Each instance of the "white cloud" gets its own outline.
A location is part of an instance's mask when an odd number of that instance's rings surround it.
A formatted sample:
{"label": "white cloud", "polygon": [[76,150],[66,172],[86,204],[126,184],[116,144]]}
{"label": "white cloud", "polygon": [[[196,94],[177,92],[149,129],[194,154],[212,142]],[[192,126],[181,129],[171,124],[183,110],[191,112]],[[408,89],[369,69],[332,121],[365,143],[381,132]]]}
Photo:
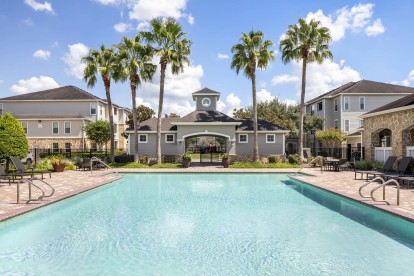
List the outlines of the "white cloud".
{"label": "white cloud", "polygon": [[131,28],[130,24],[122,23],[122,22],[114,25],[115,32],[116,31],[120,33],[124,33],[130,30]]}
{"label": "white cloud", "polygon": [[292,83],[297,83],[299,81],[299,77],[298,76],[294,76],[285,74],[282,75],[274,76],[271,81],[273,85],[281,84]]}
{"label": "white cloud", "polygon": [[58,41],[55,41],[52,45],[51,47],[54,48],[59,46],[59,45]]}
{"label": "white cloud", "polygon": [[241,102],[240,98],[233,93],[229,93],[226,98],[225,103],[221,100],[218,101],[217,106],[217,110],[226,114],[229,116],[232,116],[233,114],[233,110],[235,109],[239,109],[241,106]]}
{"label": "white cloud", "polygon": [[140,31],[148,31],[150,26],[150,25],[148,21],[143,21],[145,22],[140,22],[137,27],[137,30]]}
{"label": "white cloud", "polygon": [[229,59],[229,56],[226,54],[218,53],[217,57],[220,59]]}
{"label": "white cloud", "polygon": [[184,15],[183,12],[186,8],[186,4],[187,0],[138,0],[133,4],[132,9],[129,13],[129,19],[135,19],[139,21],[145,21],[150,20],[157,17],[171,17],[177,19],[181,18]]}
{"label": "white cloud", "polygon": [[48,60],[48,59],[51,55],[50,51],[40,49],[35,52],[34,51],[33,57],[39,58],[44,60]]}
{"label": "white cloud", "polygon": [[270,92],[265,89],[262,89],[256,93],[257,101],[257,103],[269,101],[272,101],[275,97],[276,96],[272,96]]}
{"label": "white cloud", "polygon": [[383,25],[382,24],[381,19],[378,19],[374,21],[372,25],[368,26],[365,30],[365,33],[369,36],[375,36],[381,34],[385,32],[385,29]]}
{"label": "white cloud", "polygon": [[115,5],[120,3],[122,1],[120,0],[96,0],[97,2],[102,4],[105,5]]}
{"label": "white cloud", "polygon": [[413,81],[414,81],[414,70],[411,70],[408,76],[408,80]]}
{"label": "white cloud", "polygon": [[69,67],[70,68],[66,69],[67,74],[71,75],[79,79],[83,78],[84,69],[86,65],[82,62],[82,58],[88,55],[89,51],[88,47],[82,43],[75,43],[77,44],[68,45],[69,50],[70,51],[66,53],[62,59]]}
{"label": "white cloud", "polygon": [[31,18],[28,18],[22,21],[23,23],[24,24],[29,27],[33,26],[33,22]]}
{"label": "white cloud", "polygon": [[402,81],[396,81],[390,82],[393,84],[407,86],[409,86],[411,81],[414,81],[414,69],[412,70],[411,70],[407,77]]}
{"label": "white cloud", "polygon": [[32,8],[36,11],[44,11],[48,12],[52,14],[55,14],[54,9],[53,11],[52,4],[49,2],[45,1],[43,4],[35,1],[36,0],[25,0],[25,4],[26,4]]}
{"label": "white cloud", "polygon": [[[143,98],[137,97],[136,98],[136,103],[137,107],[141,105],[143,105],[152,109],[152,107],[151,103],[144,101]],[[132,107],[132,104],[131,105]]]}
{"label": "white cloud", "polygon": [[189,14],[187,18],[188,23],[192,25],[193,25],[195,21],[194,17],[190,14]]}
{"label": "white cloud", "polygon": [[[177,75],[172,75],[170,66],[167,67],[163,108],[163,114],[168,114],[172,112],[182,116],[187,114],[195,110],[194,103],[192,99],[192,93],[201,89],[201,83],[200,81],[203,75],[203,70],[201,65],[194,66],[185,66],[184,72]],[[156,113],[158,111],[159,95],[159,80],[160,76],[159,67],[152,81],[153,82],[144,82],[141,87],[136,92],[149,103]],[[158,61],[154,61],[154,64],[158,64]]]}
{"label": "white cloud", "polygon": [[41,76],[39,77],[33,77],[29,79],[25,80],[19,80],[17,84],[11,86],[10,90],[18,94],[22,94],[39,91],[49,89],[55,88],[59,87],[58,83],[52,78],[47,76]]}
{"label": "white cloud", "polygon": [[322,10],[318,10],[316,13],[311,12],[307,14],[306,20],[309,21],[313,19],[319,20],[323,26],[328,27],[330,30],[333,41],[337,41],[343,38],[347,30],[350,30],[354,32],[359,32],[365,28],[365,32],[368,36],[380,34],[380,33],[384,32],[384,27],[383,27],[380,19],[375,20],[371,26],[367,26],[371,23],[373,12],[374,4],[368,3],[366,4],[359,4],[349,9],[348,7],[344,7],[336,11],[336,15],[325,15]]}
{"label": "white cloud", "polygon": [[297,105],[297,101],[295,100],[290,99],[286,99],[282,101],[284,103],[289,106]]}
{"label": "white cloud", "polygon": [[[344,66],[345,62],[341,62],[341,65],[329,60],[325,60],[322,64],[314,63],[307,64],[306,93],[306,101],[329,91],[348,82],[357,81],[361,79],[360,73],[348,66]],[[292,82],[295,86],[297,90],[297,96],[299,97],[301,89],[301,82],[302,62],[293,62],[293,75],[287,75],[286,79],[296,79],[296,81]],[[278,77],[277,75],[274,79]]]}

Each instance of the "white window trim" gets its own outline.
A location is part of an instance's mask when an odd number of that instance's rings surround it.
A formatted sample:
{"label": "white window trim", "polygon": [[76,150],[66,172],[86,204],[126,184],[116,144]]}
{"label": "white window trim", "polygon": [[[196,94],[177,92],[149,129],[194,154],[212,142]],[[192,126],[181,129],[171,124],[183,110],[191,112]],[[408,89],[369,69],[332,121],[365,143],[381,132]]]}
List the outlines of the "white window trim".
{"label": "white window trim", "polygon": [[[65,123],[64,121],[64,134],[71,134],[71,122],[70,121],[66,121]],[[69,133],[66,132],[66,123],[69,123]]]}
{"label": "white window trim", "polygon": [[[343,104],[344,110],[348,111],[349,109],[350,111],[350,101],[349,96],[344,96],[344,106]],[[346,103],[348,104],[348,108],[346,108]]]}
{"label": "white window trim", "polygon": [[[317,112],[323,111],[325,109],[323,108],[324,104],[323,101],[319,101],[316,105],[317,106],[316,110],[317,108]],[[319,109],[319,104],[321,104],[321,109]]]}
{"label": "white window trim", "polygon": [[[138,143],[148,143],[148,134],[138,134]],[[140,138],[141,136],[145,136],[146,138],[146,140],[145,141],[141,141]]]}
{"label": "white window trim", "polygon": [[[52,152],[55,152],[53,153],[59,152],[59,143],[53,142],[52,145]],[[54,147],[55,144],[57,144],[57,148]]]}
{"label": "white window trim", "polygon": [[[165,143],[175,143],[175,134],[165,134]],[[172,136],[173,137],[173,141],[169,141],[167,140],[167,136]]]}
{"label": "white window trim", "polygon": [[[98,104],[97,103],[91,102],[90,105],[90,115],[97,115],[98,111]],[[95,114],[92,114],[92,111],[91,113],[92,109],[92,105],[95,104]]]}
{"label": "white window trim", "polygon": [[[266,134],[266,143],[276,143],[276,135],[274,134]],[[268,141],[268,137],[272,137],[271,136],[273,137],[273,141]]]}
{"label": "white window trim", "polygon": [[26,125],[26,130],[27,130],[25,134],[27,135],[29,131],[29,126],[28,122],[24,121],[22,121],[21,124],[23,129],[24,129],[23,124],[24,122]]}
{"label": "white window trim", "polygon": [[[52,121],[52,134],[59,134],[59,122],[56,121]],[[54,123],[57,123],[57,133],[54,133]]]}
{"label": "white window trim", "polygon": [[[359,99],[359,109],[364,111],[365,109],[365,97],[364,96],[360,96]],[[364,108],[362,110],[361,107],[361,99],[363,99]]]}
{"label": "white window trim", "polygon": [[[350,120],[348,119],[344,119],[344,132],[349,132],[350,130]],[[346,129],[347,125],[346,122],[348,122],[348,130]]]}
{"label": "white window trim", "polygon": [[[238,142],[241,143],[248,143],[248,134],[239,134],[238,137]],[[241,139],[241,136],[246,136],[246,141],[241,141],[240,137]]]}
{"label": "white window trim", "polygon": [[[338,112],[339,110],[339,98],[335,98],[337,99],[334,99],[334,112]],[[335,109],[336,107],[336,111]]]}
{"label": "white window trim", "polygon": [[364,127],[364,119],[360,119],[359,122],[359,127]]}

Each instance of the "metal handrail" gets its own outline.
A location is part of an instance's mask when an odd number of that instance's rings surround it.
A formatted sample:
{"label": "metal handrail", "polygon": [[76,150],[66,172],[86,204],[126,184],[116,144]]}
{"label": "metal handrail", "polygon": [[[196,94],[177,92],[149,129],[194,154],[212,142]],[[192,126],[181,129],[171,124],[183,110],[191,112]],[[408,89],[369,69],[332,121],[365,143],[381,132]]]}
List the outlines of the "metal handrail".
{"label": "metal handrail", "polygon": [[[29,198],[26,202],[26,204],[27,204],[32,201],[38,201],[42,200],[45,196],[45,193],[43,189],[34,183],[33,183],[32,179],[23,179],[19,182],[21,183],[26,182],[28,183],[29,191]],[[32,193],[31,189],[32,185],[39,189],[41,191],[42,195],[36,199],[32,199]],[[19,203],[19,192],[18,190],[17,197],[17,203]]]}
{"label": "metal handrail", "polygon": [[[376,202],[384,202],[388,204],[386,205],[390,205],[390,203],[389,202],[385,200],[385,185],[392,183],[396,184],[397,188],[397,205],[399,205],[400,197],[400,186],[398,181],[394,179],[390,179],[379,186],[374,188],[371,192],[371,198]],[[373,193],[378,189],[380,188],[383,187],[383,200],[376,200],[373,195]]]}
{"label": "metal handrail", "polygon": [[359,195],[364,198],[371,198],[371,196],[364,196],[362,193],[362,189],[371,183],[378,181],[376,180],[381,180],[381,184],[385,182],[385,180],[381,177],[376,177],[363,184],[359,189]]}
{"label": "metal handrail", "polygon": [[31,180],[37,180],[45,184],[50,187],[52,191],[49,195],[45,195],[44,197],[50,197],[54,194],[55,190],[54,187],[42,179],[37,177],[32,177]]}
{"label": "metal handrail", "polygon": [[90,166],[91,164],[91,174],[93,170],[92,171],[93,166],[93,162],[98,162],[102,164],[108,169],[112,171],[117,174],[118,174],[120,173],[109,166],[104,162],[100,159],[96,157],[92,157],[90,161],[91,162]]}
{"label": "metal handrail", "polygon": [[[318,156],[313,159],[308,163],[307,162],[308,165],[314,162],[319,158],[322,158],[322,156]],[[297,174],[304,168],[302,163],[301,166],[298,171],[297,170],[295,174]]]}

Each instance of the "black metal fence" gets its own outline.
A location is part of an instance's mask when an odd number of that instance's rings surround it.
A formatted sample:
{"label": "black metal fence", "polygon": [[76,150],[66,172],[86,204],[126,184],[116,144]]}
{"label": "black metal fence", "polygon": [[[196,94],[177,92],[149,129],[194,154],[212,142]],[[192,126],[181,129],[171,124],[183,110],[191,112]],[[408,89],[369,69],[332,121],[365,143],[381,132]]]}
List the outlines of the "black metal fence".
{"label": "black metal fence", "polygon": [[70,159],[76,156],[84,157],[88,157],[90,158],[93,156],[100,157],[98,158],[104,157],[108,157],[109,154],[107,150],[103,151],[101,151],[94,149],[84,150],[86,149],[72,149],[50,148],[44,149],[38,148],[34,148],[32,152],[34,162],[37,163],[38,160],[42,158],[49,157],[55,155],[62,155]]}
{"label": "black metal fence", "polygon": [[[356,161],[363,160],[365,155],[365,151],[364,147],[338,147],[336,148],[304,148],[304,156],[306,157],[310,155],[311,156],[319,156],[339,158],[345,158],[349,160],[351,159],[355,159]],[[297,153],[297,150],[291,151],[287,150],[286,153],[288,155]]]}

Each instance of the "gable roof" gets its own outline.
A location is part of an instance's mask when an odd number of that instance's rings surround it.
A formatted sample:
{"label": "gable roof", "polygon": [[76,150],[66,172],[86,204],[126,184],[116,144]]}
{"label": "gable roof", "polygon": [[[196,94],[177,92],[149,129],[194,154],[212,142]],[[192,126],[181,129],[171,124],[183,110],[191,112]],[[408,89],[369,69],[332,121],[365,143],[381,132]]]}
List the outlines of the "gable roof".
{"label": "gable roof", "polygon": [[177,122],[182,123],[211,123],[216,122],[233,123],[237,123],[238,121],[227,115],[221,112],[215,110],[207,111],[203,111],[197,110],[188,114],[182,118]]}
{"label": "gable roof", "polygon": [[[277,125],[266,120],[260,119],[258,119],[258,131],[284,131],[289,132],[289,131],[284,129]],[[253,131],[253,119],[249,118],[245,119],[239,119],[237,120],[242,123],[237,128],[238,131]]]}
{"label": "gable roof", "polygon": [[412,94],[405,97],[404,97],[392,102],[373,110],[364,114],[363,116],[372,114],[374,113],[383,112],[394,109],[407,107],[413,105],[412,109],[413,107],[414,109],[414,94]]}
{"label": "gable roof", "polygon": [[11,100],[36,100],[40,101],[45,100],[103,100],[77,87],[69,85],[71,86],[67,86],[51,89],[19,95],[2,98],[0,100],[4,101]]}
{"label": "gable roof", "polygon": [[218,92],[210,89],[206,87],[198,91],[192,93],[193,100],[195,100],[195,97],[199,95],[201,96],[202,95],[209,95],[218,96],[218,98],[219,98],[221,94]]}
{"label": "gable roof", "polygon": [[414,88],[386,83],[372,81],[366,80],[361,80],[357,82],[350,82],[332,90],[317,97],[306,102],[306,104],[310,104],[315,102],[324,98],[332,98],[341,94],[388,94],[392,93],[399,94],[410,94],[414,93]]}
{"label": "gable roof", "polygon": [[[146,132],[147,131],[157,131],[157,118],[151,118],[149,119],[144,121],[138,124],[138,131]],[[180,119],[181,118],[162,118],[161,123],[161,131],[175,131],[177,130],[177,126],[171,124],[171,123],[176,121]],[[128,128],[127,130],[130,131],[134,129]]]}

